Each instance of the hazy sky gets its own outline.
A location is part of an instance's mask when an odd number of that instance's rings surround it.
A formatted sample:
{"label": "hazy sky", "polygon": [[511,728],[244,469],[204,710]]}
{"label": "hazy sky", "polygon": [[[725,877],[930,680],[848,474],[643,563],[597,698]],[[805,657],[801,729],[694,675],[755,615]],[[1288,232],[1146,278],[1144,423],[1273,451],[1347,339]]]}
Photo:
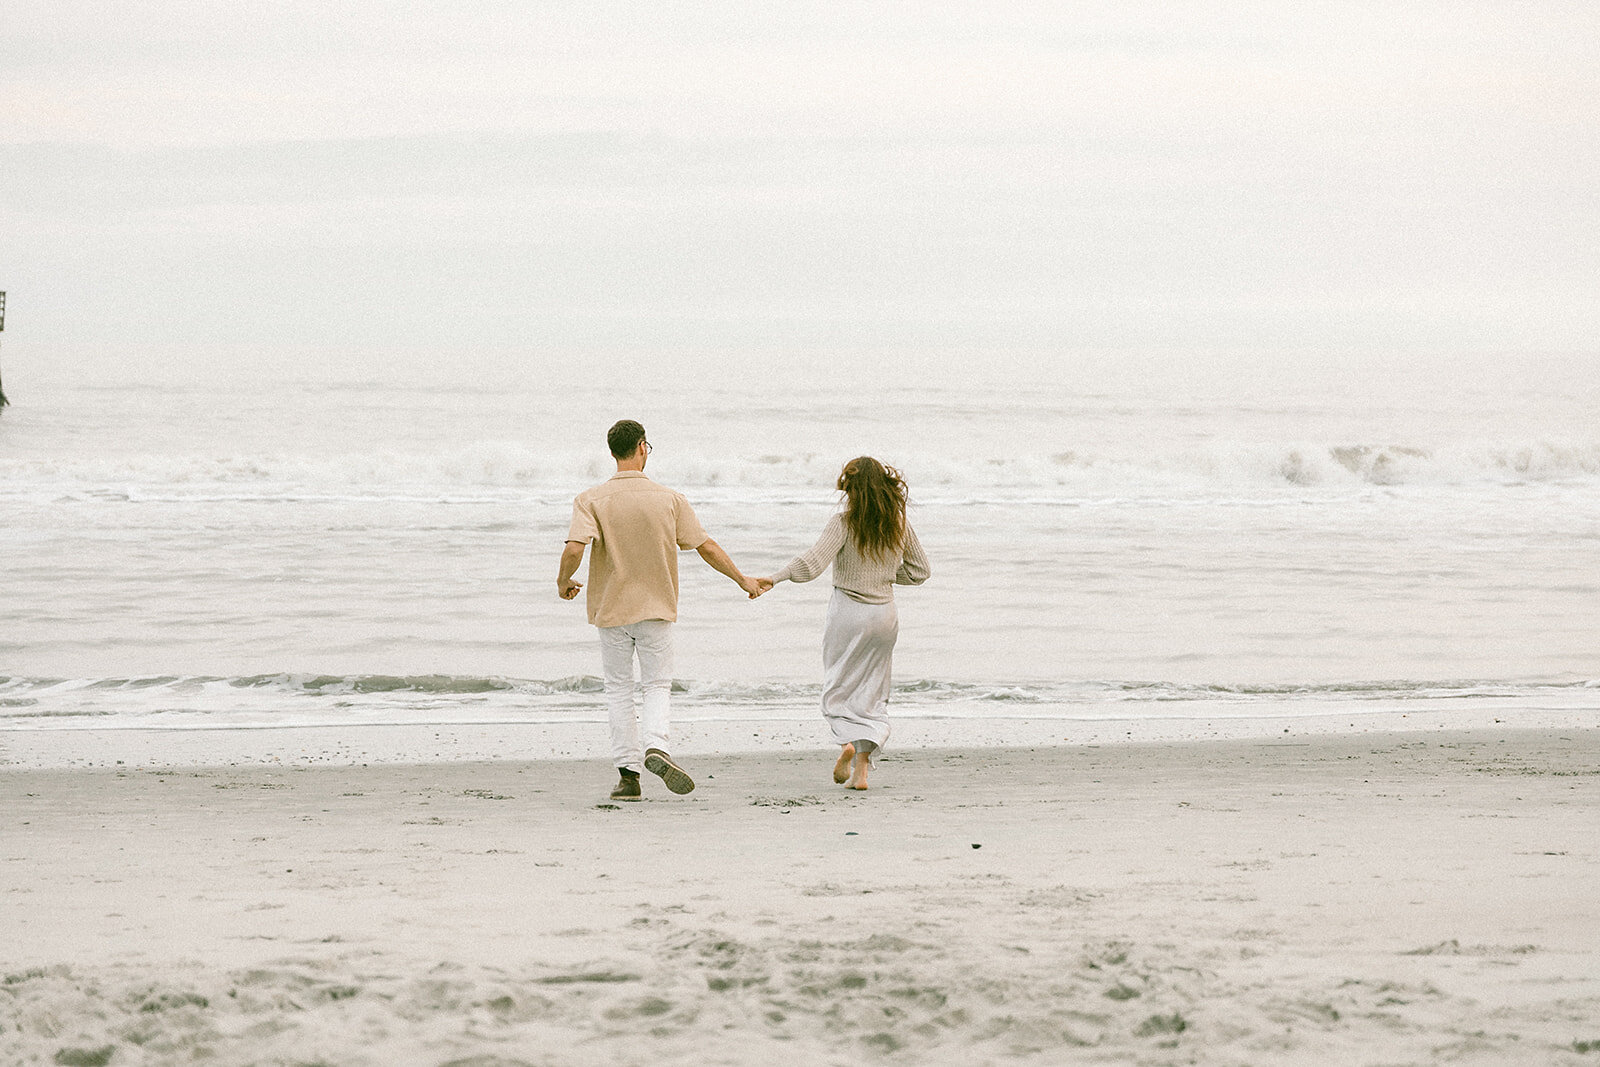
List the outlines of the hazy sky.
{"label": "hazy sky", "polygon": [[104,364],[362,367],[401,352],[556,366],[571,354],[746,353],[752,358],[887,349],[916,353],[1103,350],[1595,351],[1600,318],[1600,4],[1573,2],[967,3],[458,2],[452,3],[11,0],[0,38],[0,285],[9,292],[5,370]]}

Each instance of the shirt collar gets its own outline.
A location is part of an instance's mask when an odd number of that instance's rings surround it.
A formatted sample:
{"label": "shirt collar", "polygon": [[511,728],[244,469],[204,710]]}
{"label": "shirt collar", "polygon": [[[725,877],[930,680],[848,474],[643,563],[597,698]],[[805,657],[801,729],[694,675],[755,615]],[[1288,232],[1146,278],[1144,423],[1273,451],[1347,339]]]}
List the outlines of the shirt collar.
{"label": "shirt collar", "polygon": [[612,477],[613,479],[630,478],[647,478],[646,472],[633,470],[617,471]]}

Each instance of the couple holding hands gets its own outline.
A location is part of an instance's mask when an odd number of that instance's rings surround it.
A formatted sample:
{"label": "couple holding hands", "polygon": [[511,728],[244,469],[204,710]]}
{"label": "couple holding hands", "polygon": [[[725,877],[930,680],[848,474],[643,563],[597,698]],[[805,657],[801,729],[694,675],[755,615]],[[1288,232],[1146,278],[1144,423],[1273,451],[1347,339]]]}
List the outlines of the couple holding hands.
{"label": "couple holding hands", "polygon": [[[590,543],[594,546],[588,573],[587,619],[599,629],[604,687],[608,703],[612,753],[620,776],[612,800],[639,800],[641,769],[660,776],[670,791],[681,794],[694,790],[693,778],[668,754],[673,657],[672,624],[678,615],[677,551],[695,550],[712,567],[732,579],[754,599],[783,581],[808,582],[832,569],[833,590],[823,637],[824,682],[821,707],[840,749],[833,780],[864,791],[873,754],[887,742],[892,653],[899,628],[892,586],[921,584],[930,575],[926,556],[906,517],[907,487],[897,471],[867,456],[846,463],[836,485],[845,495],[843,510],[829,519],[814,546],[768,578],[748,578],[702,527],[684,495],[654,482],[644,474],[651,448],[640,423],[622,419],[607,434],[617,474],[577,496],[557,579],[559,597],[571,601],[585,586],[573,578]],[[634,708],[636,659],[643,707]]]}

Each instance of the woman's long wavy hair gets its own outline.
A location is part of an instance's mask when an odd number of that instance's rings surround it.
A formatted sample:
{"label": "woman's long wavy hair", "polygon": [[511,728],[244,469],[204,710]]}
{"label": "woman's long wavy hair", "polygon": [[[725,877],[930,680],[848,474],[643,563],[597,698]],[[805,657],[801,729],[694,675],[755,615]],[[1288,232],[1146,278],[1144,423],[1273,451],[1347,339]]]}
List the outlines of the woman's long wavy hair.
{"label": "woman's long wavy hair", "polygon": [[907,493],[906,483],[899,472],[871,457],[863,456],[847,462],[838,479],[837,488],[845,493],[847,503],[843,518],[848,532],[858,551],[865,557],[882,560],[900,551],[905,537]]}

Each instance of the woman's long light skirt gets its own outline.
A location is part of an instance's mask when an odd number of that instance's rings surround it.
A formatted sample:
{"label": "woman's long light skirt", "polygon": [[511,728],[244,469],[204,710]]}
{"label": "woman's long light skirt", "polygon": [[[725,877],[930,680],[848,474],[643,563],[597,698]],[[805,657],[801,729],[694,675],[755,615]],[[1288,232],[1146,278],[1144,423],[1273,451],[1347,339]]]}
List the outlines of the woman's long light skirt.
{"label": "woman's long light skirt", "polygon": [[824,679],[822,709],[837,742],[843,744],[866,739],[881,748],[889,737],[888,705],[891,688],[891,660],[898,633],[898,612],[895,604],[862,604],[836,588],[829,603],[823,643]]}

